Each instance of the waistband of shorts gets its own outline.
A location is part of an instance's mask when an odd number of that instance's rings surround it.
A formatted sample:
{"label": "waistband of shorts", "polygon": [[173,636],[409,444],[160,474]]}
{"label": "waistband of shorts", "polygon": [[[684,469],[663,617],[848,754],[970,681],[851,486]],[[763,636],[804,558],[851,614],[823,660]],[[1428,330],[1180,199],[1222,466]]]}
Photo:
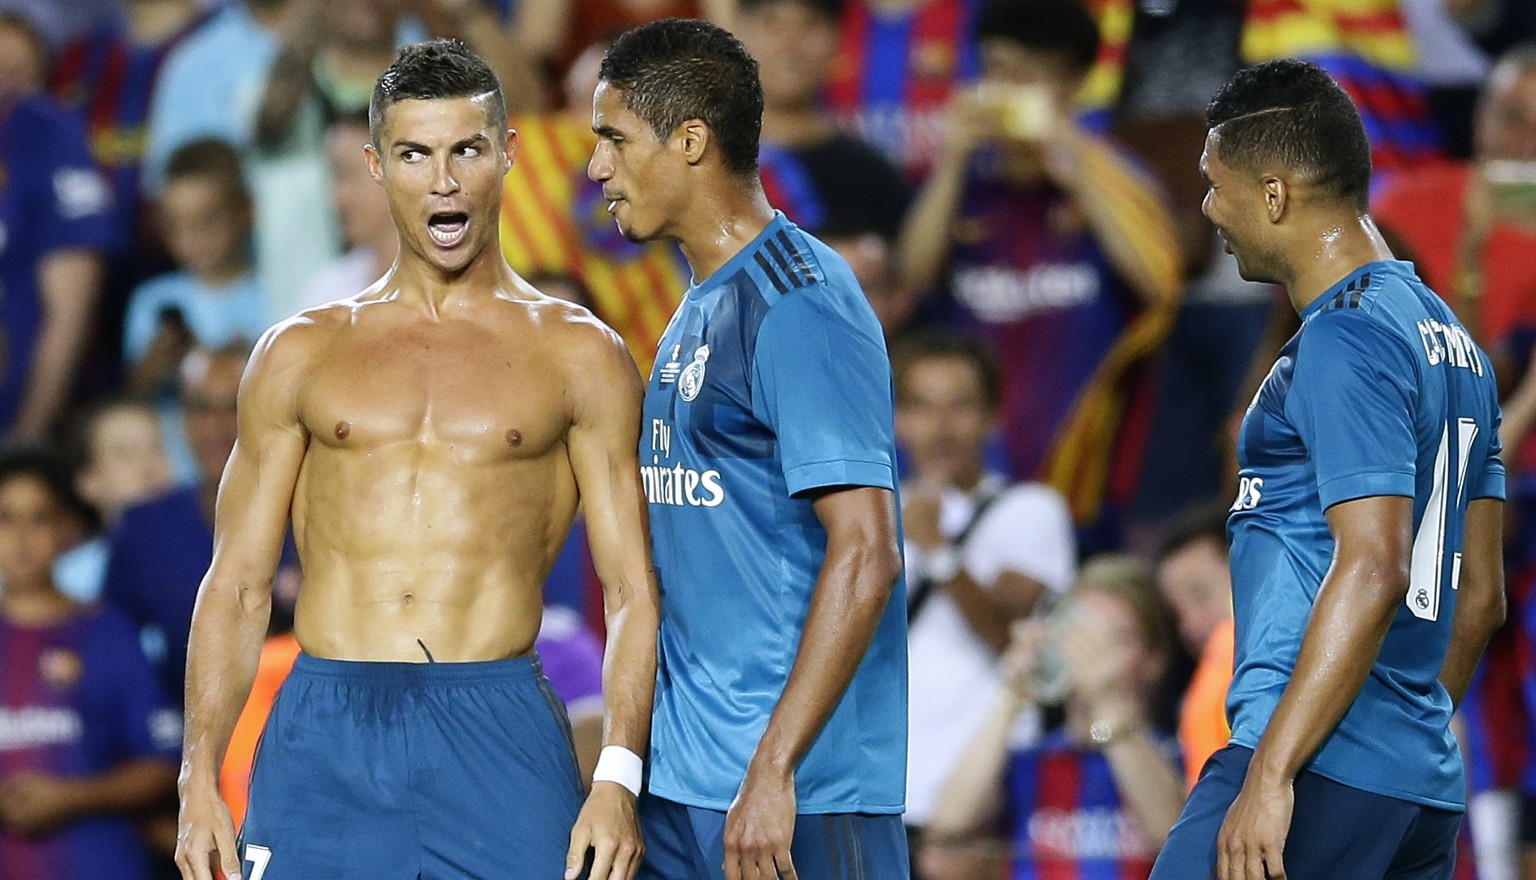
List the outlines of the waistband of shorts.
{"label": "waistband of shorts", "polygon": [[543,672],[537,653],[515,658],[467,662],[386,662],[341,660],[318,657],[301,652],[295,660],[291,676],[337,680],[358,684],[388,686],[419,686],[454,685],[535,681]]}

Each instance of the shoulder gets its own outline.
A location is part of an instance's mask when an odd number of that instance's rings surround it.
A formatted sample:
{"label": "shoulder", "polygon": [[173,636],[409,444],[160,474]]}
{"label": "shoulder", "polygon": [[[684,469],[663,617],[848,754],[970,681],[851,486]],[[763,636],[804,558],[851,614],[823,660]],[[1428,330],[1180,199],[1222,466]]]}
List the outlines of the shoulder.
{"label": "shoulder", "polygon": [[1402,277],[1390,272],[1366,271],[1331,293],[1326,293],[1317,311],[1306,319],[1300,337],[1300,349],[1303,353],[1325,347],[1332,348],[1343,347],[1364,351],[1379,351],[1391,353],[1398,349],[1407,352],[1409,340],[1403,328],[1399,313],[1405,303],[1418,301],[1419,292]]}
{"label": "shoulder", "polygon": [[508,307],[519,309],[531,325],[531,329],[545,344],[554,348],[555,359],[568,365],[578,377],[597,375],[613,378],[633,373],[638,383],[638,370],[623,338],[587,308],[571,302],[546,295],[520,279],[516,293],[507,299]]}
{"label": "shoulder", "polygon": [[1070,512],[1064,497],[1055,489],[1047,484],[1035,482],[1026,482],[1009,485],[998,494],[986,515],[986,519],[1013,520],[1029,519],[1037,523],[1043,520],[1070,520]]}

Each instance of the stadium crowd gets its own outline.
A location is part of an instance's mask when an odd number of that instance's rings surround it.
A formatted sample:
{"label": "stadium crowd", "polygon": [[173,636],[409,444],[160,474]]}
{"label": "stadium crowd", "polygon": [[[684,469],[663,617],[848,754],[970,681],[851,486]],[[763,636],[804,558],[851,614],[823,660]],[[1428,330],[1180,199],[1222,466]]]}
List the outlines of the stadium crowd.
{"label": "stadium crowd", "polygon": [[[733,30],[758,60],[766,103],[760,164],[771,204],[847,258],[880,320],[894,361],[912,659],[907,813],[915,875],[930,880],[1075,876],[1068,865],[1145,877],[1205,758],[1227,741],[1223,701],[1234,649],[1224,513],[1237,494],[1234,426],[1297,319],[1282,292],[1242,280],[1200,211],[1204,105],[1240,66],[1287,56],[1317,61],[1357,102],[1373,144],[1373,211],[1395,247],[1450,304],[1496,364],[1504,397],[1509,613],[1458,715],[1471,792],[1459,877],[1536,880],[1536,438],[1536,32],[1536,3],[1516,0],[175,0],[0,0],[0,681],[0,880],[174,877],[174,781],[192,602],[212,556],[211,516],[219,476],[235,442],[235,397],[248,349],[270,323],[368,287],[394,261],[395,227],[364,162],[370,90],[399,45],[438,35],[463,38],[502,78],[518,145],[505,185],[500,243],[511,266],[547,293],[584,304],[618,331],[644,372],[690,274],[672,244],[625,241],[586,174],[597,63],[617,32],[659,16],[704,16]],[[578,754],[589,771],[601,741],[601,604],[579,521],[549,579],[539,653],[572,718]],[[297,653],[290,606],[304,575],[289,548],[257,683],[226,762],[222,787],[238,821],[262,721]]]}

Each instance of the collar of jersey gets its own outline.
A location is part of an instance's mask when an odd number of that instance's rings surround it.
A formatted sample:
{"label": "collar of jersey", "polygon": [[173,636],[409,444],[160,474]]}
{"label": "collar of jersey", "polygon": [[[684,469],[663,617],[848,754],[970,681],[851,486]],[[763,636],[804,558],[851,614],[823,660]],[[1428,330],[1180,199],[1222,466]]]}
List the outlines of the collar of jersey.
{"label": "collar of jersey", "polygon": [[764,241],[788,223],[783,213],[776,209],[773,218],[755,238],[701,282],[691,282],[685,296],[689,299],[698,299],[724,279],[731,277],[762,247]]}
{"label": "collar of jersey", "polygon": [[1304,308],[1298,316],[1304,322],[1312,316],[1323,309],[1327,303],[1331,301],[1334,295],[1363,274],[1384,271],[1400,275],[1404,274],[1413,275],[1416,270],[1411,262],[1396,260],[1380,260],[1362,265],[1331,286]]}

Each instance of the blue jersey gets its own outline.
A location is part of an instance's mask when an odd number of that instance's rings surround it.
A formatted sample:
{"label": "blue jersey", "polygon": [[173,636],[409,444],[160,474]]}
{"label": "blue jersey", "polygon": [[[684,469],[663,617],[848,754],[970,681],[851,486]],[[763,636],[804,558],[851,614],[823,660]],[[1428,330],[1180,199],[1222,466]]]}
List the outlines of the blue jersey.
{"label": "blue jersey", "polygon": [[[794,663],[827,539],[808,496],[818,489],[848,485],[896,489],[891,373],[880,326],[844,260],[778,214],[756,239],[705,281],[689,288],[663,337],[646,395],[640,455],[663,605],[650,781],[651,793],[688,806],[725,810],[734,797]],[[800,813],[898,813],[903,810],[907,713],[905,591],[899,584],[852,683],[795,774]]]}
{"label": "blue jersey", "polygon": [[1463,765],[1448,726],[1453,705],[1437,678],[1451,637],[1466,509],[1470,499],[1504,496],[1504,471],[1499,459],[1499,411],[1492,367],[1445,304],[1402,262],[1377,262],[1361,267],[1302,311],[1302,328],[1283,349],[1243,421],[1239,441],[1240,487],[1230,520],[1237,662],[1228,700],[1235,743],[1255,748],[1294,670],[1305,628],[1335,547],[1323,512],[1333,504],[1369,496],[1405,496],[1415,499],[1411,586],[1361,691],[1308,767],[1318,774],[1366,791],[1453,810],[1464,808]]}

